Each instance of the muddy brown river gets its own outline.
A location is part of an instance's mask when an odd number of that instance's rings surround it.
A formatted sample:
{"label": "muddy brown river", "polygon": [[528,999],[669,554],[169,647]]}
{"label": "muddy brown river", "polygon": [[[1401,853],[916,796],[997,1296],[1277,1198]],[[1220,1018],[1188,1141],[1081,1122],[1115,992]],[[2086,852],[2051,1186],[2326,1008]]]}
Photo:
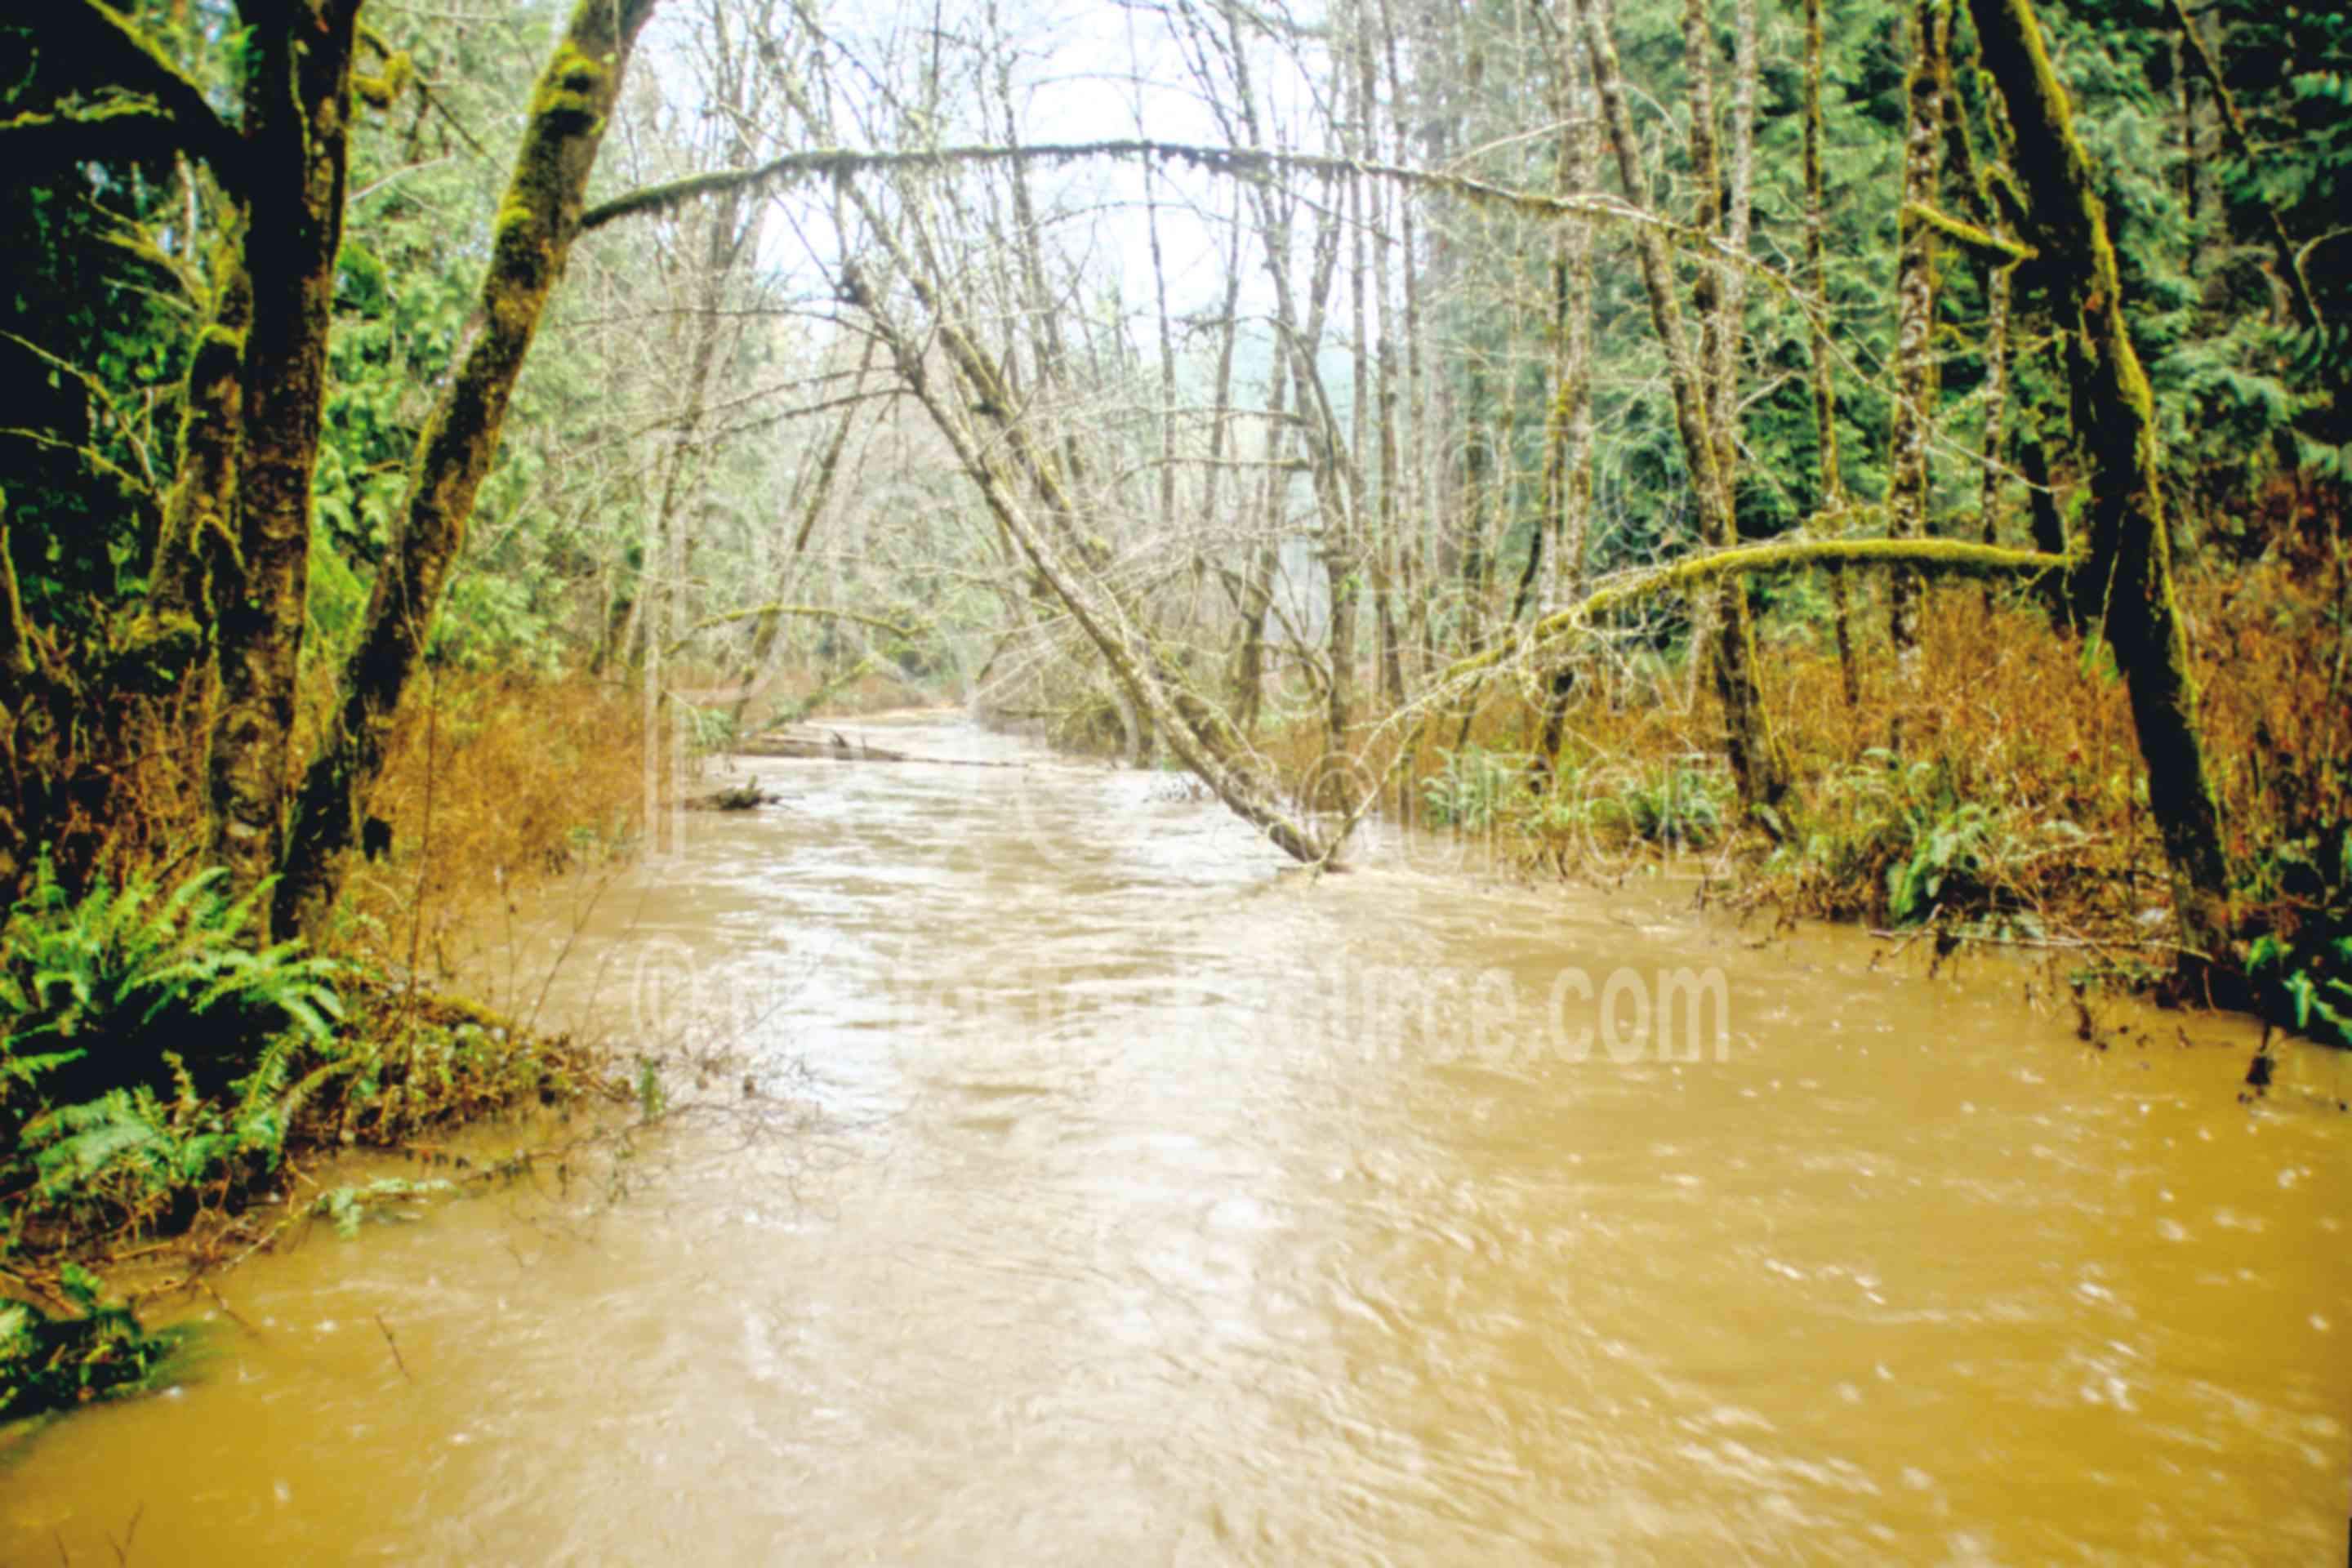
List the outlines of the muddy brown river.
{"label": "muddy brown river", "polygon": [[11,1563],[941,1564],[2343,1563],[2352,1486],[2352,1075],[2341,1056],[2294,1052],[2263,1105],[2236,1099],[2254,1033],[2242,1023],[2134,1013],[2130,1035],[2097,1051],[2004,960],[1937,974],[1852,931],[1776,939],[1693,911],[1689,882],[1536,889],[1450,868],[1442,844],[1375,844],[1356,874],[1311,883],[1165,777],[1072,767],[960,723],[877,731],[903,749],[1023,766],[757,764],[784,802],[742,816],[691,817],[680,852],[516,931],[482,963],[507,1004],[667,1053],[663,1091],[691,1108],[613,1157],[584,1150],[564,1173],[400,1210],[345,1242],[325,1227],[222,1279],[208,1363],[167,1396],[83,1413],[19,1443],[0,1476],[0,1560]]}

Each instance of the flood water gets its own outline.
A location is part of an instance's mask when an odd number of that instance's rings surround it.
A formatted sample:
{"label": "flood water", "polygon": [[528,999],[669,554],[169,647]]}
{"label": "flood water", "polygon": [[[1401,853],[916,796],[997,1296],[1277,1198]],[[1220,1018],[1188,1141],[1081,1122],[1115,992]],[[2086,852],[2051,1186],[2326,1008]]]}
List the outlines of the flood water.
{"label": "flood water", "polygon": [[257,1259],[220,1279],[211,1363],[170,1396],[89,1412],[38,1433],[0,1473],[0,1562],[160,1563],[1458,1564],[1764,1562],[2342,1563],[2352,1479],[2352,1074],[2325,1052],[2294,1055],[2262,1106],[2236,1099],[2254,1034],[2241,1022],[2133,1014],[2139,1033],[2094,1050],[2065,1010],[2028,1004],[2029,969],[1985,960],[1933,977],[1852,931],[1776,939],[1691,910],[1689,883],[1532,889],[1450,869],[1433,845],[1375,847],[1354,874],[1311,882],[1163,776],[1068,766],[961,724],[931,721],[879,735],[904,750],[1036,766],[755,764],[784,801],[747,815],[693,816],[682,852],[518,930],[484,969],[519,1011],[544,997],[547,1016],[673,1053],[661,1081],[693,1109],[614,1160],[584,1151],[570,1167]]}

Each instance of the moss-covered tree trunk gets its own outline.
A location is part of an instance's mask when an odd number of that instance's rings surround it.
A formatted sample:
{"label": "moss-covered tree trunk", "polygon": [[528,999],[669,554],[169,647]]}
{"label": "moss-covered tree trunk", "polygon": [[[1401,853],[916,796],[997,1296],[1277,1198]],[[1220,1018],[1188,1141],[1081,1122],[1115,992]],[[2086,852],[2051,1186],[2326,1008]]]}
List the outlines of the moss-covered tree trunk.
{"label": "moss-covered tree trunk", "polygon": [[[1921,213],[1937,203],[1943,128],[1941,94],[1945,16],[1937,0],[1915,0],[1908,9],[1903,206],[1899,216],[1896,290],[1897,326],[1894,368],[1895,390],[1889,438],[1891,468],[1887,498],[1889,536],[1911,541],[1926,537],[1930,481],[1929,449],[1937,383],[1932,341],[1936,309],[1936,231]],[[1921,581],[1914,572],[1897,569],[1890,581],[1889,637],[1906,678],[1915,680]]]}
{"label": "moss-covered tree trunk", "polygon": [[[1553,395],[1548,421],[1544,474],[1545,521],[1556,536],[1541,609],[1547,613],[1582,596],[1585,589],[1593,480],[1591,391],[1594,226],[1570,219],[1560,224],[1554,256]],[[1560,127],[1554,191],[1564,196],[1593,190],[1594,123],[1579,100],[1584,84],[1573,29],[1556,23],[1550,27],[1552,110]],[[1535,777],[1549,776],[1557,762],[1576,678],[1574,664],[1562,660],[1548,671]]]}
{"label": "moss-covered tree trunk", "polygon": [[[1989,546],[2000,542],[2009,390],[2009,342],[2014,267],[1995,265],[1986,268],[1987,309],[1983,426],[1980,444],[1979,538]],[[1989,615],[1993,608],[1992,585],[1986,584],[1985,607]]]}
{"label": "moss-covered tree trunk", "polygon": [[580,228],[586,190],[635,37],[658,0],[577,0],[562,39],[534,89],[520,148],[496,219],[488,264],[468,345],[428,420],[410,471],[400,534],[376,578],[361,638],[344,668],[341,709],[304,781],[277,905],[281,923],[315,914],[334,888],[334,861],[354,841],[367,798],[383,769],[399,702],[425,649],[531,341]]}
{"label": "moss-covered tree trunk", "polygon": [[242,258],[243,226],[241,217],[218,246],[207,321],[200,331],[182,387],[178,467],[150,561],[148,613],[161,631],[175,622],[213,625],[215,580],[224,561],[234,561],[240,533],[236,486],[242,442],[243,358],[252,307],[252,285]]}
{"label": "moss-covered tree trunk", "polygon": [[[1559,223],[1553,258],[1552,395],[1547,423],[1544,471],[1544,520],[1553,537],[1542,607],[1548,611],[1583,593],[1591,499],[1593,271],[1594,225],[1573,219]],[[1552,110],[1560,125],[1553,189],[1563,197],[1593,190],[1593,123],[1579,103],[1579,51],[1569,30],[1555,26],[1551,39]]]}
{"label": "moss-covered tree trunk", "polygon": [[[320,436],[335,274],[344,205],[352,58],[359,0],[311,0],[287,7],[284,22],[254,24],[243,91],[243,125],[249,190],[242,256],[251,300],[236,396],[215,387],[213,414],[239,423],[235,443],[200,429],[192,435],[191,458],[234,456],[236,550],[215,584],[218,702],[208,762],[211,850],[238,892],[278,869],[301,641],[306,624],[312,479]],[[217,510],[227,497],[215,491],[202,502]],[[190,475],[192,482],[216,486],[219,476]]]}
{"label": "moss-covered tree trunk", "polygon": [[[1804,86],[1802,168],[1806,195],[1805,246],[1807,286],[1812,299],[1810,326],[1811,373],[1817,437],[1818,510],[1829,517],[1843,512],[1846,501],[1836,422],[1837,401],[1828,332],[1829,312],[1826,259],[1826,206],[1822,151],[1825,128],[1822,103],[1823,43],[1820,0],[1805,0]],[[1843,573],[1829,574],[1835,648],[1839,658],[1843,694],[1849,710],[1860,707],[1859,673],[1852,639],[1850,596]]]}
{"label": "moss-covered tree trunk", "polygon": [[[1675,404],[1677,426],[1707,545],[1727,550],[1736,542],[1728,479],[1718,461],[1706,369],[1684,325],[1671,258],[1658,226],[1646,223],[1634,226],[1637,249],[1654,323],[1664,346]],[[1726,578],[1718,598],[1719,623],[1710,664],[1727,724],[1726,750],[1744,807],[1777,806],[1789,789],[1786,763],[1768,723],[1756,678],[1756,653],[1747,595],[1741,583]],[[1591,58],[1593,78],[1628,201],[1645,205],[1649,188],[1603,0],[1575,0],[1579,21]]]}
{"label": "moss-covered tree trunk", "polygon": [[2149,803],[2171,868],[2183,942],[2195,952],[2219,957],[2227,934],[2228,869],[2198,714],[2198,696],[2173,589],[2151,391],[2126,330],[2116,258],[2085,153],[2074,130],[2069,102],[2053,69],[2030,0],[1970,0],[1985,66],[2002,92],[2016,141],[2015,167],[2027,196],[2026,236],[2042,253],[2036,273],[2048,291],[2052,317],[2064,342],[2074,423],[2090,488],[2087,578],[2101,595],[2104,626],[2124,675],[2148,780]]}

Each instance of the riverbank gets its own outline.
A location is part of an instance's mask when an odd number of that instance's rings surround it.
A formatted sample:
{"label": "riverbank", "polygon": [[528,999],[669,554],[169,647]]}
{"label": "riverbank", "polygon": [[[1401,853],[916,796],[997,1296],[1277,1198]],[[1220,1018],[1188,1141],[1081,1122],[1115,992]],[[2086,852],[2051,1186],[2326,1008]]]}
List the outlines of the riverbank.
{"label": "riverbank", "polygon": [[436,682],[429,707],[403,731],[379,806],[401,829],[354,867],[342,899],[315,940],[257,944],[257,899],[230,900],[216,872],[189,872],[171,847],[203,838],[194,783],[163,747],[132,795],[144,808],[118,823],[79,886],[66,886],[45,863],[0,930],[0,1421],[146,1386],[166,1369],[173,1345],[139,1329],[136,1308],[209,1289],[209,1275],[274,1244],[294,1226],[402,1195],[403,1178],[351,1194],[324,1173],[355,1153],[416,1161],[418,1182],[447,1184],[433,1148],[453,1128],[629,1094],[601,1051],[449,994],[463,933],[505,917],[555,876],[611,874],[633,853],[642,786],[635,759],[634,705],[593,685],[457,678]]}
{"label": "riverbank", "polygon": [[[1607,880],[1664,858],[1706,862],[1718,897],[1752,909],[1929,937],[1939,947],[1980,943],[2063,952],[2084,982],[2246,1009],[2319,1040],[2352,1046],[2352,703],[2346,702],[2345,560],[2327,539],[2281,533],[2277,549],[2186,584],[2206,733],[2238,883],[2231,904],[2235,948],[2182,971],[2168,871],[2147,801],[2126,693],[2102,648],[2053,636],[2042,605],[1992,602],[1972,588],[1931,591],[1915,679],[1881,648],[1844,667],[1821,618],[1780,617],[1762,660],[1764,699],[1799,785],[1770,818],[1743,823],[1721,752],[1721,712],[1709,683],[1645,648],[1579,665],[1564,703],[1529,677],[1497,678],[1465,705],[1359,720],[1353,776],[1387,778],[1385,807],[1421,826],[1477,838],[1532,876]],[[1299,789],[1331,771],[1318,700],[1272,723],[1259,742]],[[1853,614],[1858,634],[1884,609],[1863,600]],[[1416,729],[1420,746],[1391,771]]]}
{"label": "riverbank", "polygon": [[[750,764],[782,806],[694,817],[673,858],[625,871],[601,897],[563,883],[517,918],[514,995],[535,996],[545,960],[568,952],[543,1016],[732,1053],[707,1092],[739,1110],[677,1123],[604,1178],[551,1166],[393,1222],[257,1256],[184,1310],[212,1323],[216,1360],[173,1398],[121,1402],[43,1432],[0,1494],[0,1560],[105,1562],[137,1509],[139,1552],[177,1563],[394,1561],[697,1561],[1096,1562],[1154,1542],[1207,1560],[1292,1564],[1780,1557],[1856,1561],[2126,1559],[2177,1540],[2252,1562],[2312,1558],[2343,1521],[2346,1120],[2312,1099],[2341,1053],[2293,1052],[2294,1080],[2253,1107],[2233,1098],[2256,1026],[2118,1005],[2129,1039],[2086,1047],[2063,995],[2021,1005],[2013,965],[1966,963],[1925,980],[1851,929],[1808,924],[1780,938],[1692,910],[1687,884],[1559,887],[1461,873],[1443,839],[1372,833],[1349,878],[1290,877],[1228,813],[1137,771],[1066,767],[1010,739],[949,722],[867,733],[911,754],[1034,766]],[[1729,1032],[1635,1038],[1637,994],[1680,971],[1721,972]]]}
{"label": "riverbank", "polygon": [[[642,790],[637,705],[607,688],[452,681],[404,736],[384,800],[404,830],[383,857],[355,868],[345,903],[317,954],[283,953],[243,979],[257,1016],[238,1049],[192,1069],[149,1046],[150,1068],[78,1086],[75,1099],[20,1095],[0,1193],[13,1216],[0,1265],[40,1317],[15,1324],[16,1361],[78,1357],[75,1385],[18,1375],[49,1404],[152,1372],[101,1279],[133,1260],[142,1271],[129,1301],[187,1293],[224,1261],[269,1245],[337,1190],[312,1172],[351,1150],[418,1154],[420,1135],[530,1108],[642,1093],[606,1057],[537,1029],[535,1002],[512,1020],[412,989],[427,975],[457,973],[487,931],[515,922],[533,889],[562,873],[616,876],[634,846]],[[2023,608],[1945,593],[1927,619],[1927,668],[1958,672],[1969,700],[1958,704],[1877,670],[1849,706],[1835,657],[1801,637],[1774,647],[1768,690],[1807,783],[1776,835],[1741,825],[1715,752],[1712,696],[1658,661],[1584,671],[1558,716],[1558,750],[1546,753],[1549,693],[1499,682],[1465,708],[1421,716],[1421,750],[1387,776],[1391,816],[1412,832],[1450,835],[1466,860],[1534,879],[1603,884],[1671,867],[1698,879],[1700,897],[1779,923],[1820,918],[1879,931],[1933,966],[1964,945],[2042,953],[2049,995],[2071,989],[2084,1040],[2129,1041],[2081,998],[2094,985],[2144,992],[2171,973],[2168,901],[2119,685],[2084,673]],[[2308,761],[2352,750],[2345,710],[2318,700],[2338,674],[2322,640],[2294,634],[2326,608],[2296,577],[2232,576],[2231,592],[2276,595],[2285,632],[2209,664],[2208,724],[2252,748],[2252,763],[2221,770],[2235,821],[2277,820],[2238,847],[2272,868],[2312,857],[2318,836],[2284,837],[2284,825],[2341,808],[2308,788]],[[158,969],[236,933],[199,894],[139,884],[116,908],[180,910],[144,932]],[[60,896],[10,926],[17,952],[104,948],[106,909],[69,906]],[[1271,721],[1261,742],[1300,788],[1325,769],[1318,712]],[[2306,985],[2304,1010],[2284,976],[2249,1001],[2325,1037],[2330,1000]],[[2250,928],[2327,931],[2328,907],[2248,900]],[[943,710],[908,707],[877,683],[854,694],[867,723],[936,722]],[[1387,769],[1406,726],[1362,722],[1362,769]],[[116,1346],[93,1359],[49,1323],[79,1316]],[[20,1007],[19,1040],[58,1031]],[[105,1038],[126,1026],[77,1016],[71,1027]],[[104,982],[131,998],[147,983],[125,972]],[[2267,1047],[2249,1083],[2259,1093],[2271,1077]]]}
{"label": "riverbank", "polygon": [[[451,677],[436,680],[425,710],[402,728],[377,807],[398,830],[351,868],[341,902],[315,942],[254,949],[251,909],[219,897],[217,877],[196,874],[158,884],[150,868],[173,863],[167,847],[202,837],[196,780],[160,744],[128,817],[95,858],[105,869],[80,889],[44,879],[0,925],[0,1423],[148,1388],[173,1373],[178,1340],[140,1327],[143,1309],[193,1300],[229,1268],[320,1223],[342,1228],[371,1212],[508,1181],[581,1143],[575,1113],[608,1104],[655,1116],[670,1092],[635,1054],[541,1022],[544,995],[484,965],[559,881],[595,897],[631,865],[641,845],[645,795],[642,700],[596,681]],[[836,697],[866,721],[938,717],[941,710],[908,707],[900,684],[868,676]],[[466,999],[505,989],[501,1011]],[[473,1131],[503,1124],[519,1135],[483,1141]]]}

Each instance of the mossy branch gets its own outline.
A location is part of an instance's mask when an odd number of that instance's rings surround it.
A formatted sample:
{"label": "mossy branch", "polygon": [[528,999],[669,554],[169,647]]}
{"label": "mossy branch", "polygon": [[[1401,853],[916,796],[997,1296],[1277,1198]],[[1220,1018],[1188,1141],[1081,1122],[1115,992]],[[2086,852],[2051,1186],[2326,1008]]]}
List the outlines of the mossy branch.
{"label": "mossy branch", "polygon": [[643,188],[599,205],[584,214],[583,229],[593,229],[621,218],[665,211],[728,191],[820,178],[844,180],[863,174],[934,170],[984,164],[1065,163],[1097,158],[1153,159],[1244,179],[1264,180],[1284,172],[1337,177],[1365,176],[1541,215],[1647,224],[1699,245],[1706,237],[1612,197],[1597,194],[1560,195],[1527,191],[1465,176],[1337,156],[1129,139],[1094,142],[1020,146],[973,145],[889,152],[814,149],[790,153],[746,169],[705,173]]}
{"label": "mossy branch", "polygon": [[[2027,577],[2070,570],[2078,563],[2071,557],[1959,541],[1865,539],[1776,542],[1694,556],[1663,568],[1622,577],[1599,588],[1582,602],[1538,622],[1520,648],[1550,643],[1588,626],[1599,616],[1665,593],[1685,591],[1733,577],[1801,567],[1904,567],[1936,575]],[[1445,673],[1449,681],[1492,668],[1509,658],[1517,649],[1509,644],[1454,664]]]}
{"label": "mossy branch", "polygon": [[224,187],[240,194],[246,185],[243,140],[214,110],[201,87],[175,66],[134,23],[102,0],[68,0],[49,11],[47,26],[74,45],[76,68],[126,93],[126,98],[65,113],[21,116],[0,125],[0,142],[16,141],[29,133],[69,146],[79,140],[89,144],[89,155],[154,154],[176,147],[208,164]]}
{"label": "mossy branch", "polygon": [[0,120],[0,145],[13,167],[48,168],[109,159],[138,160],[177,144],[179,124],[149,98],[120,95],[97,103],[49,111],[30,111]]}
{"label": "mossy branch", "polygon": [[1998,265],[2012,265],[2032,258],[2036,253],[2031,248],[1916,202],[1904,204],[1902,216],[1922,224],[1964,247],[1990,258]]}

